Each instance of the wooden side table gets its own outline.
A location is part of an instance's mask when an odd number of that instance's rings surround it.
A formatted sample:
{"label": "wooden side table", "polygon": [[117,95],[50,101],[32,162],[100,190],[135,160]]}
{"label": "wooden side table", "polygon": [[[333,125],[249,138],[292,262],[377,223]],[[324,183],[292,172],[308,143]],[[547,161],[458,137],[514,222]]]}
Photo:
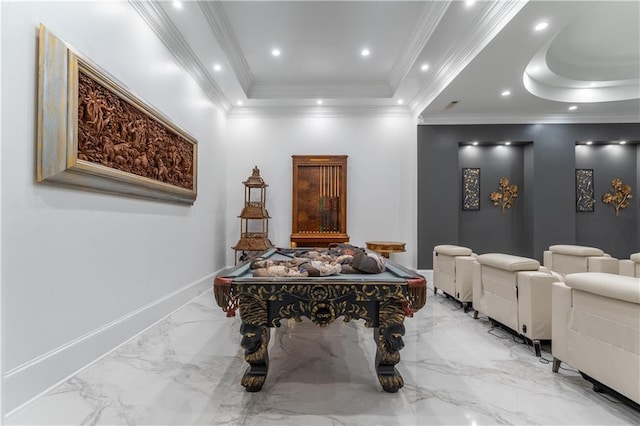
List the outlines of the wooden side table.
{"label": "wooden side table", "polygon": [[405,252],[405,242],[385,241],[369,241],[365,243],[368,250],[380,253],[384,258],[389,258],[390,253],[401,252]]}

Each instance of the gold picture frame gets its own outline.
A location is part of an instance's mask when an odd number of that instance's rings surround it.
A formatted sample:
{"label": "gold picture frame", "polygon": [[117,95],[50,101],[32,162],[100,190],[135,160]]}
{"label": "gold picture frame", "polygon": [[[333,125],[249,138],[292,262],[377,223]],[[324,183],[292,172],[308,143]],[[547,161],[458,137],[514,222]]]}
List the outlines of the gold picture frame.
{"label": "gold picture frame", "polygon": [[39,66],[36,182],[45,182],[100,192],[193,205],[197,196],[197,141],[155,108],[134,94],[121,83],[75,51],[41,24],[39,30]]}

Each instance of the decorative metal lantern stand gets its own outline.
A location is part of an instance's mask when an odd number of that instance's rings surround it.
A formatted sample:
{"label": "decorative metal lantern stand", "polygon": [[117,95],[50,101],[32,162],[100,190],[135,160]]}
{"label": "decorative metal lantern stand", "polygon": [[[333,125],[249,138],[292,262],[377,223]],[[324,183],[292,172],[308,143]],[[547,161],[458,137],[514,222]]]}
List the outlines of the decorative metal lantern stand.
{"label": "decorative metal lantern stand", "polygon": [[270,217],[265,207],[266,197],[266,188],[268,186],[261,177],[259,169],[255,166],[251,176],[242,184],[245,186],[244,199],[244,208],[239,216],[240,220],[240,239],[232,249],[235,250],[235,263],[249,260],[273,246],[268,237],[268,221]]}

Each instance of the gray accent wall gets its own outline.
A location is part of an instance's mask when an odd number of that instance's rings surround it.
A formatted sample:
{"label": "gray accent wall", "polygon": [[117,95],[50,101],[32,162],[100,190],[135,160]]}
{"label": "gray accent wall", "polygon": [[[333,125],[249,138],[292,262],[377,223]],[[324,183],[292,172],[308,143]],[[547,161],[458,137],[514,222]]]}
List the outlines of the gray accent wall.
{"label": "gray accent wall", "polygon": [[[542,260],[543,251],[553,244],[577,244],[590,234],[575,212],[575,191],[576,141],[593,140],[640,140],[640,123],[624,124],[516,124],[494,125],[419,125],[418,131],[418,269],[432,269],[432,248],[439,244],[463,244],[480,253],[490,250],[522,255]],[[478,223],[469,223],[467,212],[462,212],[460,203],[461,169],[468,159],[461,151],[459,144],[475,140],[482,142],[517,141],[531,143],[519,149],[522,153],[510,160],[508,168],[523,178],[517,208],[522,211],[513,216],[508,226],[502,221],[482,220],[486,209],[497,209],[490,205],[484,189],[489,175],[504,171],[506,166],[499,158],[492,160],[490,156],[484,159],[481,173],[482,197],[480,214],[477,218]],[[636,182],[634,190],[634,205],[623,213],[635,212],[629,220],[634,223],[607,220],[596,224],[602,228],[597,237],[588,237],[593,246],[599,247],[617,257],[627,257],[631,252],[640,251],[640,239],[638,203],[640,186],[638,153],[636,146],[635,165],[631,165],[631,182]],[[619,244],[614,236],[618,235],[621,227],[632,237]],[[514,235],[497,238],[508,228]],[[599,202],[597,209],[612,208]],[[512,168],[519,167],[521,172]]]}

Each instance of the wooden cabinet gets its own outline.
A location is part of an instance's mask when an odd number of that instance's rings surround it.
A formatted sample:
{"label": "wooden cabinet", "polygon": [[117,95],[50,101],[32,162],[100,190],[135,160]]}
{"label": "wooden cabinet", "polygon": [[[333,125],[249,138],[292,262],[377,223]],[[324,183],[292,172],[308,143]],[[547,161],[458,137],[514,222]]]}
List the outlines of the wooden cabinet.
{"label": "wooden cabinet", "polygon": [[332,243],[342,243],[350,241],[347,231],[347,156],[309,155],[292,155],[293,165],[292,222],[292,233],[290,238],[292,247],[326,247]]}

